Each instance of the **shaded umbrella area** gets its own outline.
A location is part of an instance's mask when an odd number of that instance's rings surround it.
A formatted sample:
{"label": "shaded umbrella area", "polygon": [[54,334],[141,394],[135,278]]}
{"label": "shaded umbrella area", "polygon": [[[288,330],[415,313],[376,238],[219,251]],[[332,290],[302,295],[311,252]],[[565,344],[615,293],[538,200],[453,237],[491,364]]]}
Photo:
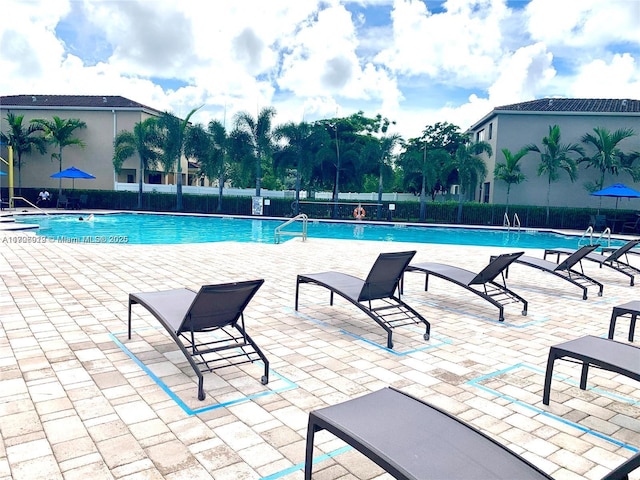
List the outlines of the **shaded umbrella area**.
{"label": "shaded umbrella area", "polygon": [[620,198],[640,198],[640,192],[637,191],[623,184],[619,183],[610,186],[598,191],[590,193],[594,196],[607,197],[616,197],[616,210],[618,207],[618,202]]}
{"label": "shaded umbrella area", "polygon": [[49,177],[54,178],[60,179],[67,178],[72,179],[72,188],[75,188],[75,179],[93,179],[97,178],[93,175],[76,168],[72,166],[66,169],[56,173]]}

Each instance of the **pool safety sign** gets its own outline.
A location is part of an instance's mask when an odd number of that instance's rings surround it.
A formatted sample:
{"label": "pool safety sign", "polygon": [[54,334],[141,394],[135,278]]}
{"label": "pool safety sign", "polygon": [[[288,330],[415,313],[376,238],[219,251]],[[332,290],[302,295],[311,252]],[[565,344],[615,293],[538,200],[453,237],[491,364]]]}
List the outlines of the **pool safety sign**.
{"label": "pool safety sign", "polygon": [[258,197],[254,196],[253,198],[252,196],[252,215],[263,215],[263,197]]}

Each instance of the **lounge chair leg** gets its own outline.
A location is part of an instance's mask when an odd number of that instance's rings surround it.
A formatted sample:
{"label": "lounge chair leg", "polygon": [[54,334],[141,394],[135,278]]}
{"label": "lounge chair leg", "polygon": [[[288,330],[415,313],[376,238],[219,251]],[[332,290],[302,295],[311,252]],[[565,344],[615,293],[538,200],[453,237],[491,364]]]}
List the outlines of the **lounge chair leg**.
{"label": "lounge chair leg", "polygon": [[580,382],[580,389],[584,390],[586,389],[587,381],[587,377],[588,373],[589,363],[585,361],[583,363]]}
{"label": "lounge chair leg", "polygon": [[550,397],[550,391],[554,364],[556,357],[555,350],[552,346],[549,353],[548,360],[546,369],[545,378],[543,392],[543,405],[549,405]]}
{"label": "lounge chair leg", "polygon": [[311,480],[313,463],[314,436],[316,430],[316,426],[310,421],[308,425],[307,434],[306,446],[305,459],[305,467],[304,476],[305,480]]}
{"label": "lounge chair leg", "polygon": [[203,387],[203,377],[201,376],[199,377],[198,386],[198,400],[202,401],[205,399],[205,395]]}

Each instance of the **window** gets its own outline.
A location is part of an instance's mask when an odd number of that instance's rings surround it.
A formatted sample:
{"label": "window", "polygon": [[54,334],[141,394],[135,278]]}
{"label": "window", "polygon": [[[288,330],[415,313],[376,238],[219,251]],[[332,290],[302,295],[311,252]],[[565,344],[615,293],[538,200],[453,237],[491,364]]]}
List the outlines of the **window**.
{"label": "window", "polygon": [[149,173],[148,178],[148,183],[151,184],[161,184],[162,176],[160,173]]}
{"label": "window", "polygon": [[127,183],[135,183],[134,175],[132,174],[127,174]]}
{"label": "window", "polygon": [[490,182],[486,182],[484,183],[483,192],[483,203],[489,203],[490,187]]}
{"label": "window", "polygon": [[485,130],[483,129],[476,133],[476,140],[477,142],[484,141],[485,139]]}
{"label": "window", "polygon": [[492,121],[489,125],[488,139],[491,140],[493,135],[493,125]]}

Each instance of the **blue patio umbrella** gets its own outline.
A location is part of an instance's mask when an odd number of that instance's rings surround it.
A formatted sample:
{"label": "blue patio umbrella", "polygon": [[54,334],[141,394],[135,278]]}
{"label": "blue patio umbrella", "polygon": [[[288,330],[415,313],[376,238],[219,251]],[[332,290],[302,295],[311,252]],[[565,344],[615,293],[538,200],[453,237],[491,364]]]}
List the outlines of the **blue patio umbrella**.
{"label": "blue patio umbrella", "polygon": [[1,171],[0,172],[0,176],[6,176],[7,174],[5,172]]}
{"label": "blue patio umbrella", "polygon": [[640,198],[640,192],[637,191],[623,184],[619,183],[610,186],[598,191],[590,193],[594,196],[615,197],[616,199],[616,208],[617,210],[619,198]]}
{"label": "blue patio umbrella", "polygon": [[66,169],[56,173],[50,176],[52,178],[56,178],[60,179],[64,178],[68,178],[72,179],[72,188],[75,188],[74,181],[75,183],[75,179],[95,179],[95,176],[78,169],[73,166]]}

